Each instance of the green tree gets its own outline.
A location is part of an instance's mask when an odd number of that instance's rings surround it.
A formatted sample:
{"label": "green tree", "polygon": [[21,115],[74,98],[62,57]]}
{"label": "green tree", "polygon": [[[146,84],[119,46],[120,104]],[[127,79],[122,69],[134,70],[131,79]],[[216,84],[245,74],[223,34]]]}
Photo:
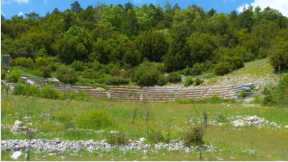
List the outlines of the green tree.
{"label": "green tree", "polygon": [[182,31],[178,31],[176,34],[175,38],[173,40],[170,44],[169,49],[165,56],[162,58],[165,65],[165,67],[167,70],[168,71],[175,71],[180,70],[184,68],[188,65],[188,66],[192,66],[193,65],[189,56],[189,47],[187,43],[186,42],[186,36],[184,32]]}
{"label": "green tree", "polygon": [[74,3],[70,4],[71,8],[71,11],[79,13],[81,9],[81,6],[78,1],[74,1]]}
{"label": "green tree", "polygon": [[150,30],[148,31],[142,32],[136,40],[137,47],[144,57],[148,58],[150,61],[159,62],[161,61],[161,57],[165,55],[168,49],[169,45],[166,41],[166,37],[165,36],[162,32]]}
{"label": "green tree", "polygon": [[92,52],[92,40],[91,36],[88,32],[88,31],[82,28],[75,26],[71,26],[68,31],[63,34],[63,38],[61,39],[57,42],[58,46],[59,57],[61,61],[70,64],[75,60],[79,60],[82,61],[87,60],[88,56],[89,53]]}

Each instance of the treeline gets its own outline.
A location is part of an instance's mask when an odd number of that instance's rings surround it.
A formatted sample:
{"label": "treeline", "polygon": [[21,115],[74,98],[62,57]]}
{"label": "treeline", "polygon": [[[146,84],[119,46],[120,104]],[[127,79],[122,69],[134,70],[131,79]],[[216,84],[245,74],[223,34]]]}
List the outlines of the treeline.
{"label": "treeline", "polygon": [[[47,13],[43,18],[36,13],[25,14],[26,18],[15,15],[10,20],[1,15],[1,29],[2,50],[1,54],[9,54],[12,58],[12,65],[18,65],[30,68],[38,68],[49,77],[50,73],[57,70],[60,64],[63,64],[71,69],[61,70],[71,74],[70,70],[74,70],[78,76],[85,78],[105,81],[112,76],[130,78],[136,82],[141,83],[157,84],[157,80],[161,78],[160,82],[165,81],[164,72],[170,72],[177,71],[185,75],[199,75],[205,72],[213,72],[217,75],[223,75],[233,70],[244,66],[244,62],[271,56],[272,63],[276,71],[288,69],[288,65],[284,60],[288,59],[287,49],[288,45],[288,19],[277,10],[268,7],[262,10],[258,7],[254,8],[250,7],[238,14],[235,10],[228,14],[216,12],[213,8],[207,12],[200,6],[194,5],[181,9],[177,3],[172,7],[170,3],[166,3],[163,8],[159,5],[145,4],[141,7],[135,6],[129,2],[122,6],[121,4],[109,6],[103,3],[83,9],[79,3],[76,1],[71,4],[71,9],[62,12],[55,8],[52,13]],[[153,74],[157,78],[147,81],[140,80],[148,78],[141,75],[143,71]],[[31,59],[29,64],[25,63],[28,58]],[[73,83],[77,82],[74,77]]]}

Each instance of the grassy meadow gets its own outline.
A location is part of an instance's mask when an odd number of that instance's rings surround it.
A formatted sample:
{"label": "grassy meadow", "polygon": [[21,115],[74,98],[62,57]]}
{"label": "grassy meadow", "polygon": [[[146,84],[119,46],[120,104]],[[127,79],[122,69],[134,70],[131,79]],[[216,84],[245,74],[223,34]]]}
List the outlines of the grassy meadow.
{"label": "grassy meadow", "polygon": [[[201,104],[157,103],[127,102],[120,102],[100,100],[92,100],[91,102],[67,101],[8,95],[1,95],[1,125],[12,125],[17,120],[23,121],[25,125],[39,130],[35,138],[38,139],[54,139],[55,136],[63,140],[101,140],[109,138],[111,135],[110,131],[118,131],[126,134],[127,139],[137,140],[142,137],[147,138],[147,132],[160,131],[165,135],[169,134],[170,139],[178,139],[182,140],[186,131],[192,126],[196,124],[200,117],[202,120],[204,111],[208,113],[208,121],[217,120],[223,123],[220,127],[219,123],[209,125],[204,140],[206,145],[211,145],[218,147],[218,151],[203,151],[202,158],[206,160],[288,160],[288,130],[283,127],[288,124],[288,109],[284,107],[278,107],[246,106],[241,103],[243,102],[211,104]],[[33,153],[32,160],[140,160],[199,160],[199,152],[196,151],[188,153],[175,151],[169,151],[164,149],[154,153],[150,152],[145,154],[141,151],[128,151],[125,155],[116,150],[107,153],[103,152],[94,152],[82,151],[79,155],[74,155],[67,152],[62,155],[57,155],[39,154]],[[276,122],[281,128],[266,126],[259,128],[255,126],[246,126],[237,128],[231,125],[230,117],[239,115],[246,117],[256,115],[272,122]],[[102,127],[92,125],[81,125],[81,122],[87,122],[91,117],[91,110],[100,110],[105,113],[112,122]],[[8,128],[1,127],[1,136],[2,140],[15,139],[26,139],[23,134],[13,135]],[[10,158],[11,152],[1,152],[2,157],[1,160],[13,160]],[[71,128],[99,130],[103,129],[105,133],[97,133],[84,130],[71,129]],[[137,108],[136,117],[133,125],[132,122],[134,116],[135,108]],[[254,154],[249,153],[253,148]],[[147,110],[149,114],[147,121]]]}

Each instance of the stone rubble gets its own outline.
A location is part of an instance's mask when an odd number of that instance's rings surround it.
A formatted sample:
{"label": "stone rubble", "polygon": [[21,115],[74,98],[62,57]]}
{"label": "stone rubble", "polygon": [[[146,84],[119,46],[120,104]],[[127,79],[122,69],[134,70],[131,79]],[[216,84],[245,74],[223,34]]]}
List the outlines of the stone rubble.
{"label": "stone rubble", "polygon": [[17,134],[23,132],[21,131],[25,131],[29,128],[28,127],[23,125],[23,122],[22,122],[18,120],[16,120],[14,124],[11,128],[10,130],[13,134]]}
{"label": "stone rubble", "polygon": [[[158,150],[165,148],[171,151],[175,151],[175,150],[179,151],[188,152],[192,151],[196,149],[205,149],[208,151],[215,151],[219,149],[211,145],[211,146],[204,145],[203,147],[196,146],[196,147],[190,146],[192,147],[187,147],[184,145],[184,141],[172,140],[168,143],[161,142],[153,144],[149,144],[143,143],[143,138],[134,141],[130,140],[126,145],[111,145],[105,140],[100,141],[88,140],[87,141],[83,140],[77,141],[61,140],[55,137],[54,140],[40,139],[32,139],[30,145],[30,149],[35,151],[37,153],[41,153],[58,154],[62,154],[66,151],[71,151],[77,153],[82,150],[86,150],[90,152],[99,150],[103,151],[108,152],[116,148],[125,154],[129,150],[143,151],[143,153],[152,152],[158,152]],[[27,150],[29,140],[21,140],[15,139],[17,140],[1,140],[1,151],[10,151],[16,155],[12,155],[18,158],[20,153]]]}
{"label": "stone rubble", "polygon": [[264,119],[264,118],[257,117],[255,114],[254,116],[246,117],[247,118],[239,116],[231,117],[231,119],[232,119],[236,118],[237,120],[232,121],[231,124],[236,127],[240,126],[244,126],[249,125],[247,126],[259,125],[260,128],[264,124],[273,126],[279,128],[281,127],[275,122],[269,122],[269,121]]}

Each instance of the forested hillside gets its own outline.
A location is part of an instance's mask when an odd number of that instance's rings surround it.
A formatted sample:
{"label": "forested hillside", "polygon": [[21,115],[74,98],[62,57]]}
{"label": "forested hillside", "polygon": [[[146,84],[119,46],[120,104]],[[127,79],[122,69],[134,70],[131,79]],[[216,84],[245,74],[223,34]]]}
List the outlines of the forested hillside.
{"label": "forested hillside", "polygon": [[[184,9],[180,8],[177,3],[173,6],[167,2],[163,8],[159,5],[145,4],[141,7],[135,6],[129,2],[124,5],[108,5],[101,3],[83,9],[76,0],[67,11],[62,12],[55,8],[52,13],[48,13],[43,18],[34,12],[25,14],[25,18],[17,15],[8,20],[1,14],[1,50],[1,55],[10,53],[12,66],[26,68],[39,76],[48,77],[53,75],[63,82],[81,85],[96,83],[117,84],[127,84],[131,80],[140,85],[163,85],[169,82],[178,82],[180,74],[187,75],[200,75],[205,72],[221,75],[228,73],[233,70],[243,67],[245,62],[270,56],[272,64],[276,71],[288,69],[288,19],[277,10],[268,7],[264,9],[248,7],[241,14],[234,11],[230,13],[218,13],[213,8],[209,10],[196,5],[188,6]],[[1,72],[2,78],[6,76],[3,66]],[[173,72],[168,77],[163,74]]]}

